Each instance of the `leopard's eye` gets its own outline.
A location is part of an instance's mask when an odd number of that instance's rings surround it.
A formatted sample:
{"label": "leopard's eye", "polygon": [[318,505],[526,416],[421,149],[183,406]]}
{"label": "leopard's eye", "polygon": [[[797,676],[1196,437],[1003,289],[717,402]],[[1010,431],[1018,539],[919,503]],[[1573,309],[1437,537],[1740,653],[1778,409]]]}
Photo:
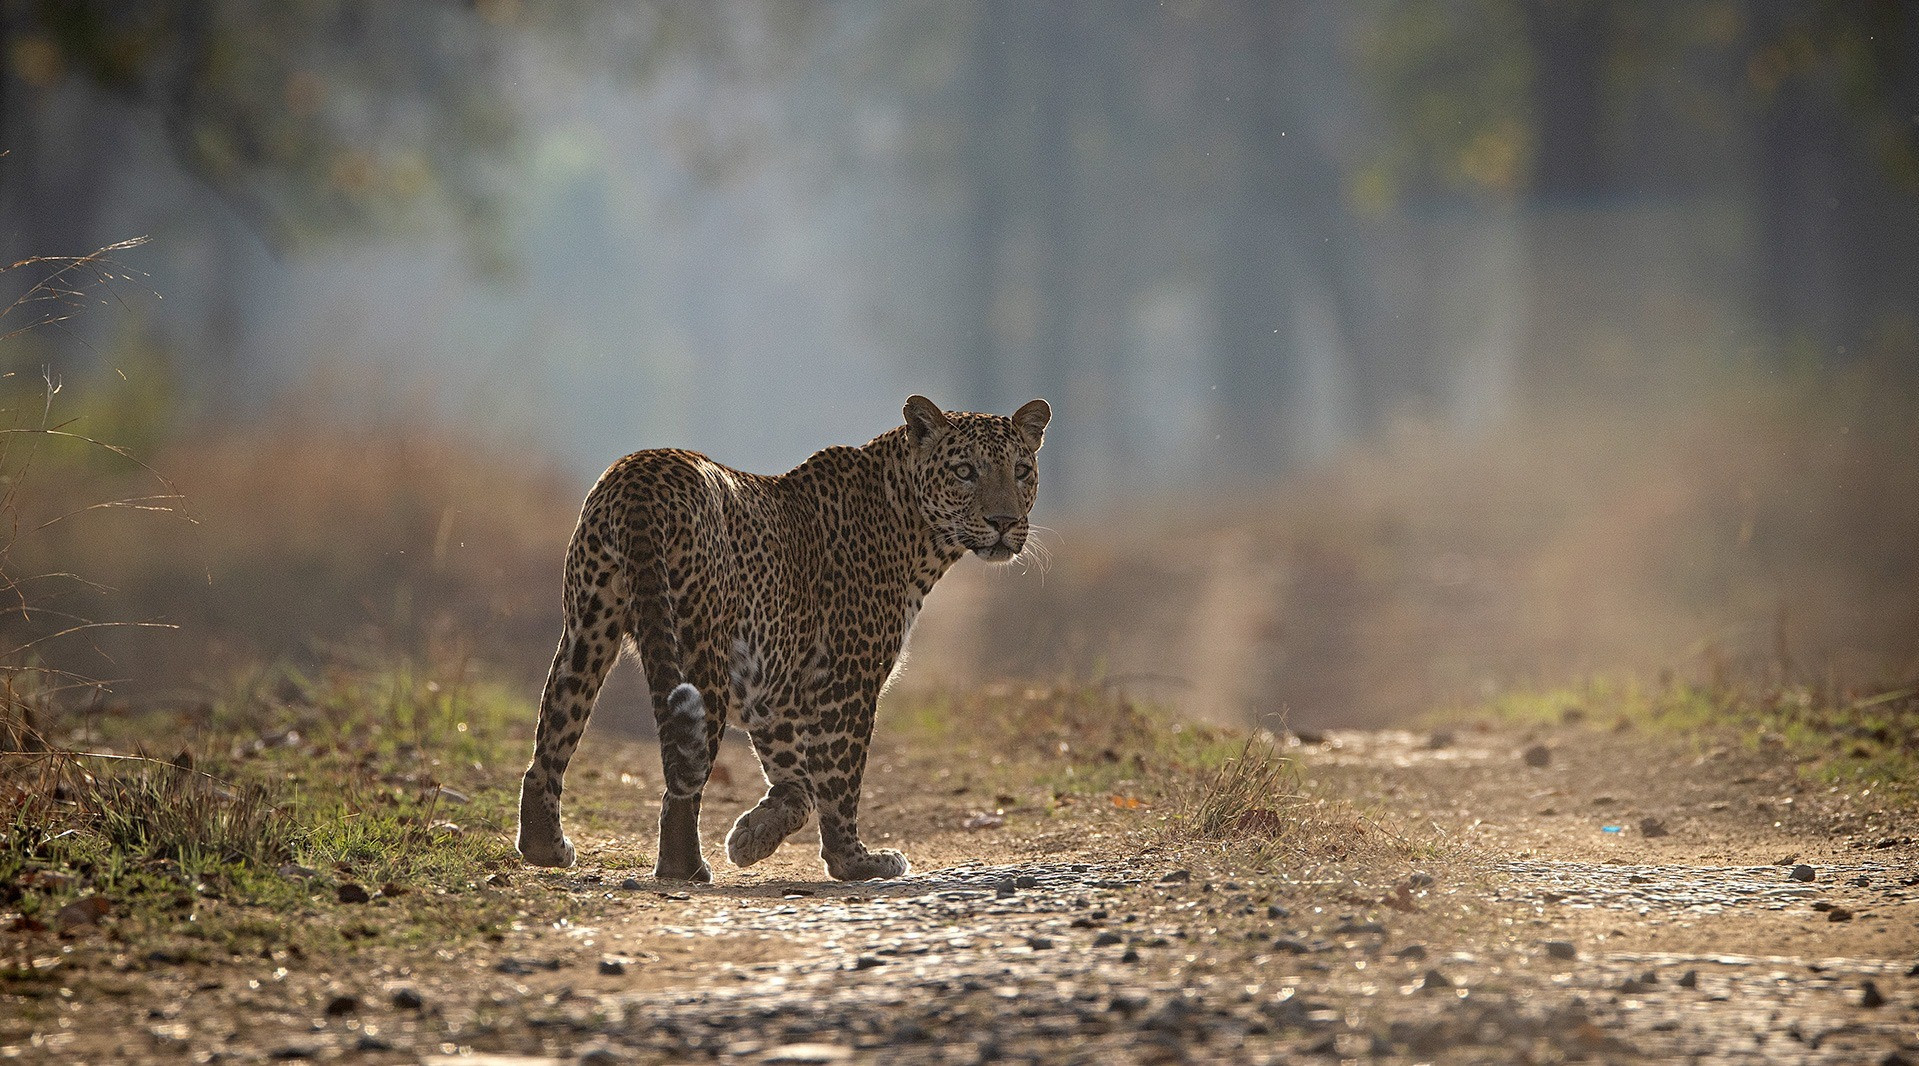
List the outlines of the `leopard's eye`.
{"label": "leopard's eye", "polygon": [[1033,473],[1033,467],[1029,464],[1021,463],[1016,465],[1015,469],[1016,479],[1023,481],[1029,478]]}
{"label": "leopard's eye", "polygon": [[977,472],[973,465],[966,463],[956,463],[949,467],[953,474],[961,480],[970,482],[976,479]]}

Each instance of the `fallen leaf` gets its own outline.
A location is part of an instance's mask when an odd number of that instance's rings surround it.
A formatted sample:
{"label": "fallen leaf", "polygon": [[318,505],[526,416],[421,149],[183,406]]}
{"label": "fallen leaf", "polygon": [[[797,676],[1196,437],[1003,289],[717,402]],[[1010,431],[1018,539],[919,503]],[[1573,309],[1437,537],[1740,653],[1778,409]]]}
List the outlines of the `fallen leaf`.
{"label": "fallen leaf", "polygon": [[107,900],[97,895],[91,895],[74,901],[64,906],[57,912],[56,921],[60,928],[64,931],[83,925],[88,925],[96,923],[110,912],[111,907]]}

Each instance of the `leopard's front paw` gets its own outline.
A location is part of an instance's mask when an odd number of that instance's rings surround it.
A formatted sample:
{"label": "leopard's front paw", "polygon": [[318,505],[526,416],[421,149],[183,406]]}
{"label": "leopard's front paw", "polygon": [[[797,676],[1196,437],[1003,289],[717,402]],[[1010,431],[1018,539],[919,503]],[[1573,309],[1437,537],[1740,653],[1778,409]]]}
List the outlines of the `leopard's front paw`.
{"label": "leopard's front paw", "polygon": [[839,859],[827,857],[828,873],[836,880],[853,881],[896,878],[904,875],[910,871],[910,864],[900,851],[889,849],[881,849]]}

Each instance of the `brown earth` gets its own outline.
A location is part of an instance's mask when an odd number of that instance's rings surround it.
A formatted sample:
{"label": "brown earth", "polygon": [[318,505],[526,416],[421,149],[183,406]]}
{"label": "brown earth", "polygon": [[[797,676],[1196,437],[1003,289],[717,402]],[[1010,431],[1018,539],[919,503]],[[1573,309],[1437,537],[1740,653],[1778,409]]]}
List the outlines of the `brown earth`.
{"label": "brown earth", "polygon": [[916,869],[899,882],[824,883],[811,831],[747,872],[721,862],[720,838],[759,780],[744,745],[728,744],[705,819],[718,882],[706,887],[649,880],[658,755],[646,744],[591,738],[576,765],[568,817],[583,863],[568,872],[520,871],[462,891],[496,894],[515,919],[496,935],[368,945],[350,956],[288,951],[203,962],[141,955],[103,933],[10,938],[10,948],[49,978],[38,992],[0,998],[0,1056],[47,1062],[323,1060],[361,1062],[1053,1062],[1510,1061],[1919,1062],[1919,849],[1913,812],[1807,783],[1775,756],[1577,726],[1538,732],[1466,727],[1450,733],[1349,732],[1291,745],[1310,794],[1342,798],[1380,828],[1320,863],[1287,866],[1244,846],[1166,844],[1160,808],[1059,802],[1050,788],[1007,786],[988,761],[943,765],[938,753],[882,746],[869,772],[866,823],[872,843],[903,845]]}

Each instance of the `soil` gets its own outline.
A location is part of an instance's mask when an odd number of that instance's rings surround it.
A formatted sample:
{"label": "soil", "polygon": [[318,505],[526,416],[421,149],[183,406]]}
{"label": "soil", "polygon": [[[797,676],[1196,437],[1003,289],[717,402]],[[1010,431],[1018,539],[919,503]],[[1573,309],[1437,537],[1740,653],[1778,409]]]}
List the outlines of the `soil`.
{"label": "soil", "polygon": [[1910,810],[1805,782],[1774,756],[1573,726],[1530,733],[1494,727],[1436,733],[1338,732],[1290,744],[1309,793],[1350,803],[1397,839],[1298,868],[1260,857],[1255,848],[1156,844],[1161,811],[1048,804],[1042,794],[995,794],[965,767],[937,769],[932,754],[883,750],[869,771],[864,821],[874,844],[903,846],[916,868],[897,882],[826,883],[810,830],[750,871],[725,865],[719,839],[759,779],[745,747],[728,744],[705,817],[716,884],[656,883],[649,878],[657,755],[645,744],[590,741],[575,773],[568,815],[583,863],[568,872],[517,871],[474,889],[511,899],[519,920],[494,938],[449,935],[444,943],[373,944],[351,957],[272,956],[199,962],[140,956],[95,933],[14,945],[50,977],[43,994],[5,999],[0,1055],[42,1062],[323,1060],[375,1063],[992,1062],[1148,1063],[1633,1061],[1919,1063],[1919,829]]}

